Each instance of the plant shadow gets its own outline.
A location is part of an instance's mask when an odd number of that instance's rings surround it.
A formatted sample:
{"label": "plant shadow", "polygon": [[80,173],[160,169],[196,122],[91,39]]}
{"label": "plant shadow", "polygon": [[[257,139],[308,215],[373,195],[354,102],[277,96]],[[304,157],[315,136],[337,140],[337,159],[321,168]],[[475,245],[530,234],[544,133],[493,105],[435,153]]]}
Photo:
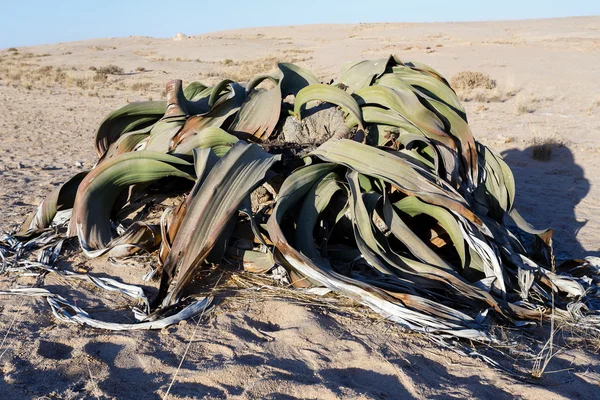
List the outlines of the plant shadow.
{"label": "plant shadow", "polygon": [[593,250],[585,249],[577,237],[579,232],[589,221],[578,220],[575,211],[577,206],[590,193],[590,182],[585,176],[583,168],[575,162],[572,151],[567,146],[553,147],[550,161],[538,161],[532,158],[533,147],[522,150],[516,148],[503,151],[502,156],[513,172],[516,184],[516,192],[515,205],[523,217],[537,228],[544,228],[551,227],[555,229],[553,241],[557,260],[564,260],[589,256],[600,256],[600,249]]}

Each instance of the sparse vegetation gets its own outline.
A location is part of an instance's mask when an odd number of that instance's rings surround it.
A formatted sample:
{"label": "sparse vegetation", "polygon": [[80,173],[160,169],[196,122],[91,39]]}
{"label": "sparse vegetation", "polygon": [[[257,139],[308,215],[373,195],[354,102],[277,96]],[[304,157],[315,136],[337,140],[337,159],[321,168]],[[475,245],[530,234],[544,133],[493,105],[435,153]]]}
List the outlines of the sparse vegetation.
{"label": "sparse vegetation", "polygon": [[502,86],[498,85],[497,81],[493,79],[487,74],[481,72],[463,71],[451,77],[450,84],[455,91],[458,97],[462,101],[473,101],[485,103],[496,102],[503,102],[516,95],[518,91],[511,78],[507,80]]}
{"label": "sparse vegetation", "polygon": [[541,101],[537,97],[530,95],[521,94],[516,97],[515,106],[515,110],[518,115],[533,113],[536,109],[536,105]]}
{"label": "sparse vegetation", "polygon": [[454,75],[450,80],[450,84],[455,90],[460,91],[469,91],[480,88],[490,90],[496,88],[496,81],[490,78],[489,75],[481,72],[466,71],[462,71]]}
{"label": "sparse vegetation", "polygon": [[291,48],[283,50],[283,52],[285,55],[289,55],[308,54],[313,52],[313,50],[311,49],[302,49],[294,48]]}
{"label": "sparse vegetation", "polygon": [[241,63],[238,69],[231,71],[233,80],[246,81],[257,75],[262,72],[272,72],[276,67],[276,65],[279,60],[277,57],[270,56],[266,57]]}
{"label": "sparse vegetation", "polygon": [[291,57],[283,55],[285,56],[268,56],[252,60],[242,61],[235,61],[230,59],[226,59],[220,62],[227,68],[222,71],[209,71],[203,74],[204,77],[226,76],[231,79],[242,82],[247,81],[258,74],[272,72],[276,67],[278,62],[283,61],[295,63],[309,60],[313,57]]}
{"label": "sparse vegetation", "polygon": [[139,66],[141,67],[138,67],[134,70],[137,72],[145,72],[147,71],[146,68]]}
{"label": "sparse vegetation", "polygon": [[107,81],[108,79],[108,75],[103,73],[96,72],[96,73],[92,78],[93,81],[102,83]]}
{"label": "sparse vegetation", "polygon": [[8,48],[7,51],[10,52],[18,52],[18,49],[14,47],[10,47],[12,48]]}
{"label": "sparse vegetation", "polygon": [[[22,235],[2,243],[3,259],[12,266],[29,255],[15,251],[18,237],[56,243],[67,233],[63,227],[47,230],[63,203],[73,204],[69,231],[75,232],[85,254],[114,250],[145,251],[160,258],[160,287],[146,313],[207,304],[187,297],[190,282],[201,283],[208,269],[206,257],[216,257],[210,263],[238,263],[252,272],[268,273],[276,265],[272,255],[276,251],[278,274],[287,277],[286,285],[305,286],[307,280],[369,306],[387,317],[417,331],[490,343],[502,340],[490,329],[489,320],[505,324],[521,321],[537,322],[550,315],[550,294],[558,298],[559,318],[580,318],[566,310],[579,306],[582,321],[597,309],[584,309],[584,304],[597,308],[593,292],[592,267],[577,265],[577,279],[563,272],[557,277],[548,231],[527,238],[530,226],[515,220],[522,232],[515,236],[504,224],[506,215],[512,212],[515,186],[511,171],[501,157],[473,138],[465,116],[435,98],[445,97],[447,103],[461,106],[443,80],[431,79],[427,88],[431,95],[409,103],[393,89],[418,92],[424,68],[401,65],[392,57],[384,63],[370,61],[346,68],[335,86],[324,84],[305,67],[280,66],[278,85],[266,92],[250,87],[215,85],[210,89],[196,81],[184,90],[180,80],[167,84],[168,112],[164,102],[134,103],[113,112],[102,122],[94,141],[100,160],[87,176],[76,175],[43,203],[22,228]],[[273,56],[222,66],[226,78],[233,72],[245,79],[270,72],[279,58]],[[50,303],[55,315],[74,320],[80,314],[100,328],[122,328],[95,319],[66,301]],[[428,138],[411,149],[393,130],[379,131],[379,118]],[[111,79],[113,90],[148,90],[150,82],[128,83],[124,77]],[[115,199],[135,183],[140,195],[126,203]],[[534,373],[541,376],[553,350],[541,354]],[[521,245],[522,237],[538,241],[539,249]],[[378,83],[364,65],[381,68]],[[165,234],[147,239],[157,225]],[[141,199],[161,207],[140,206],[134,203]],[[245,216],[239,214],[240,204],[250,202]],[[173,182],[168,190],[159,180],[165,177]],[[465,152],[460,143],[471,143],[473,151]],[[281,164],[281,147],[290,152]],[[115,232],[113,224],[123,225],[124,232]],[[198,120],[207,125],[199,136]],[[133,101],[149,95],[121,97]],[[483,312],[490,313],[490,319],[477,319]],[[435,158],[443,147],[448,156]],[[229,220],[239,229],[226,229]],[[86,81],[75,81],[75,86],[85,86]],[[191,303],[181,303],[184,293]],[[272,168],[279,180],[269,177]],[[40,264],[29,265],[36,272]],[[162,321],[159,316],[151,326]]]}
{"label": "sparse vegetation", "polygon": [[151,51],[135,50],[133,53],[133,54],[138,55],[144,57],[152,56],[153,55],[157,53],[155,51]]}
{"label": "sparse vegetation", "polygon": [[563,143],[554,137],[543,137],[539,135],[535,135],[531,142],[532,158],[539,161],[547,161],[551,160],[553,148],[563,147]]}
{"label": "sparse vegetation", "polygon": [[51,87],[58,85],[68,88],[91,89],[95,89],[98,84],[106,82],[108,76],[104,73],[100,73],[91,66],[89,71],[94,71],[94,75],[89,75],[73,74],[61,67],[56,68],[50,65],[36,67],[32,65],[20,63],[16,64],[4,64],[0,66],[0,78],[13,87],[21,87],[30,90],[34,88]]}
{"label": "sparse vegetation", "polygon": [[95,70],[98,74],[115,75],[120,75],[124,73],[124,72],[123,68],[115,65],[110,65],[99,67]]}
{"label": "sparse vegetation", "polygon": [[189,62],[198,61],[192,59],[180,57],[172,58],[166,58],[162,56],[158,56],[156,57],[151,57],[150,59],[153,61],[157,61],[180,62]]}
{"label": "sparse vegetation", "polygon": [[137,82],[131,85],[131,89],[135,91],[142,92],[148,91],[152,86],[152,83],[150,82]]}
{"label": "sparse vegetation", "polygon": [[116,50],[117,48],[113,46],[92,46],[88,48],[90,49],[88,50],[95,51],[101,51],[112,50]]}

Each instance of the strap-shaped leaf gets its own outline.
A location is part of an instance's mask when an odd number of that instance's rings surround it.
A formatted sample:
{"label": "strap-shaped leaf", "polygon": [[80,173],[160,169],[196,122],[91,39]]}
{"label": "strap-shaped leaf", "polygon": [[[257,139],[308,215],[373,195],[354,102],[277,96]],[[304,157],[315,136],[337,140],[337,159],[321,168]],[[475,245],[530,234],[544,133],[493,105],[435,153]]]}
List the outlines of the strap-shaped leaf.
{"label": "strap-shaped leaf", "polygon": [[408,328],[419,331],[435,331],[460,337],[475,338],[482,340],[488,340],[487,334],[481,329],[472,329],[476,325],[472,319],[466,315],[450,308],[418,296],[400,293],[391,293],[362,281],[350,278],[336,272],[326,265],[317,264],[309,258],[290,246],[281,228],[280,223],[289,210],[293,208],[319,179],[333,168],[331,164],[317,164],[305,167],[296,171],[286,179],[281,189],[279,198],[274,211],[267,224],[270,236],[279,251],[279,261],[310,279],[326,287],[339,292],[361,303],[366,305],[390,319]]}
{"label": "strap-shaped leaf", "polygon": [[188,137],[173,150],[172,154],[177,155],[184,155],[191,156],[194,149],[207,148],[211,148],[219,158],[226,154],[233,145],[239,141],[238,138],[217,127],[207,127],[199,132],[198,134]]}
{"label": "strap-shaped leaf", "polygon": [[116,141],[122,134],[152,125],[164,116],[167,106],[167,101],[149,101],[145,102],[131,103],[109,114],[102,122],[95,136],[95,148],[99,156],[103,155],[112,143]]}
{"label": "strap-shaped leaf", "polygon": [[392,110],[400,114],[424,132],[429,136],[440,136],[439,140],[441,141],[449,135],[444,131],[444,124],[432,111],[423,106],[409,85],[395,79],[388,74],[382,77],[376,85],[357,91],[354,95],[359,104],[372,104],[384,107]]}
{"label": "strap-shaped leaf", "polygon": [[362,174],[382,179],[392,184],[400,191],[411,196],[416,196],[429,203],[439,205],[455,211],[476,224],[482,226],[480,219],[470,210],[467,202],[457,193],[449,187],[443,188],[437,185],[435,175],[425,170],[417,170],[414,165],[410,163],[405,159],[389,154],[382,150],[349,140],[327,141],[310,154],[327,161],[342,164]]}
{"label": "strap-shaped leaf", "polygon": [[222,127],[225,122],[233,115],[238,112],[240,107],[244,101],[245,97],[245,90],[243,86],[236,84],[229,84],[229,91],[227,95],[223,95],[210,111],[204,114],[193,116],[187,119],[186,123],[176,135],[171,138],[169,146],[170,152],[174,149],[181,143],[185,141],[190,137],[197,135],[204,129],[208,127]]}
{"label": "strap-shaped leaf", "polygon": [[183,289],[189,282],[215,245],[227,225],[238,209],[240,204],[256,186],[264,180],[269,169],[281,157],[269,154],[256,145],[238,142],[212,169],[201,186],[190,200],[189,208],[182,222],[164,266],[160,290],[154,303],[162,302],[172,279],[177,273],[177,280],[174,287],[165,300],[165,305],[175,302]]}
{"label": "strap-shaped leaf", "polygon": [[278,83],[274,88],[268,90],[260,89],[254,89],[245,100],[236,116],[236,118],[229,129],[233,133],[237,135],[247,136],[252,139],[259,141],[265,141],[271,136],[280,118],[282,98],[281,88]]}
{"label": "strap-shaped leaf", "polygon": [[376,60],[365,60],[349,64],[343,69],[340,78],[333,84],[338,85],[342,84],[347,92],[352,93],[369,86],[372,84],[373,80],[378,78],[384,74],[388,68],[402,64],[398,57],[391,56],[390,57]]}
{"label": "strap-shaped leaf", "polygon": [[331,103],[341,107],[345,111],[354,115],[360,128],[364,130],[362,119],[362,113],[360,108],[355,99],[343,90],[333,86],[322,84],[314,84],[306,87],[299,91],[296,97],[294,105],[294,113],[299,119],[301,116],[301,112],[306,103],[313,101],[318,101]]}
{"label": "strap-shaped leaf", "polygon": [[113,205],[121,191],[133,184],[148,182],[152,182],[165,177],[178,177],[193,180],[191,164],[174,156],[153,152],[146,151],[121,154],[100,164],[85,177],[79,186],[69,227],[69,236],[77,235],[83,250],[87,252],[105,248],[115,236],[111,226],[111,213]]}
{"label": "strap-shaped leaf", "polygon": [[320,83],[314,74],[309,70],[290,63],[279,63],[278,67],[281,73],[281,88],[282,98],[290,94],[296,96],[299,91],[305,87],[308,86]]}
{"label": "strap-shaped leaf", "polygon": [[342,185],[337,181],[341,178],[335,173],[331,172],[320,179],[315,183],[307,195],[306,195],[299,212],[296,224],[297,233],[296,238],[296,248],[305,255],[314,260],[318,260],[320,264],[329,263],[321,255],[315,246],[313,234],[314,229],[320,214],[324,211],[329,204],[333,195],[337,192],[343,189]]}
{"label": "strap-shaped leaf", "polygon": [[44,229],[50,226],[56,215],[57,211],[66,210],[72,208],[74,203],[78,187],[89,171],[85,171],[77,174],[71,178],[66,182],[54,190],[44,199],[35,212],[31,214],[23,224],[18,234],[23,235],[30,231],[34,231]]}
{"label": "strap-shaped leaf", "polygon": [[198,100],[200,96],[207,87],[203,83],[196,81],[191,83],[184,89],[184,92],[185,98],[192,102]]}
{"label": "strap-shaped leaf", "polygon": [[431,74],[432,73],[422,73],[414,69],[407,66],[397,66],[392,69],[394,74],[395,75],[417,90],[426,95],[431,96],[443,102],[449,106],[461,116],[461,118],[466,119],[466,116],[464,108],[458,99],[455,93],[447,84]]}

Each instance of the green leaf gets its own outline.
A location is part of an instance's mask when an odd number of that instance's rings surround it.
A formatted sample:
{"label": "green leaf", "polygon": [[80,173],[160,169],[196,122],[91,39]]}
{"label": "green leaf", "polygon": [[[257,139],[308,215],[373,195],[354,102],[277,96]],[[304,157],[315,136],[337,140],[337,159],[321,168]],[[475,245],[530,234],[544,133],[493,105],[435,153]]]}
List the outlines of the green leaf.
{"label": "green leaf", "polygon": [[422,170],[406,159],[389,154],[382,150],[349,140],[341,140],[339,141],[327,141],[310,154],[329,162],[339,163],[362,174],[382,179],[392,184],[403,193],[412,196],[416,196],[429,203],[445,207],[455,211],[477,225],[483,228],[481,221],[470,209],[468,203],[456,192],[452,190],[449,186],[444,188],[435,183],[439,180],[427,170]]}
{"label": "green leaf", "polygon": [[442,207],[434,205],[428,204],[415,197],[406,197],[393,205],[399,210],[413,217],[421,214],[425,214],[436,220],[440,225],[449,235],[453,245],[459,255],[463,269],[467,264],[467,254],[464,237],[462,231],[456,218],[449,211]]}
{"label": "green leaf", "polygon": [[326,287],[341,293],[361,303],[366,305],[390,319],[408,328],[420,331],[432,331],[445,332],[456,336],[475,338],[486,340],[487,336],[482,330],[477,329],[474,321],[464,314],[435,302],[416,296],[400,293],[392,293],[378,288],[368,283],[347,277],[336,272],[329,266],[316,263],[290,246],[281,228],[280,223],[289,210],[292,210],[313,185],[318,180],[335,166],[328,164],[315,164],[303,168],[296,171],[286,179],[279,193],[279,198],[274,211],[267,224],[269,235],[279,251],[275,258],[285,266],[294,270],[311,280],[317,282]]}
{"label": "green leaf", "polygon": [[389,73],[381,78],[375,86],[367,87],[361,90],[357,91],[354,95],[360,105],[374,105],[387,108],[398,113],[424,132],[429,137],[435,137],[447,145],[453,144],[444,138],[448,136],[444,129],[444,124],[432,111],[423,106],[408,84],[401,83],[394,80],[392,83]]}
{"label": "green leaf", "polygon": [[237,137],[232,135],[221,129],[216,127],[208,127],[201,130],[197,135],[190,136],[173,150],[173,154],[182,156],[185,155],[189,156],[192,155],[193,150],[199,148],[212,148],[217,156],[221,157],[226,154],[233,145],[239,141]]}
{"label": "green leaf", "polygon": [[321,256],[314,243],[313,232],[319,216],[329,204],[334,194],[339,191],[344,189],[338,181],[340,176],[332,172],[327,174],[316,182],[305,197],[298,215],[296,226],[296,248],[305,255],[314,260],[318,260],[320,264],[329,263],[326,259]]}
{"label": "green leaf", "polygon": [[66,210],[72,208],[74,202],[78,187],[89,171],[85,171],[77,174],[71,178],[66,182],[55,189],[45,198],[34,213],[30,214],[26,221],[22,225],[18,235],[24,235],[28,232],[44,229],[50,226],[56,215],[57,211]]}
{"label": "green leaf", "polygon": [[341,107],[345,111],[354,115],[360,128],[364,130],[362,123],[362,113],[360,108],[355,99],[347,93],[340,89],[329,85],[321,84],[315,84],[306,87],[299,91],[296,97],[294,105],[294,113],[299,119],[300,117],[302,108],[307,103],[311,101],[319,101],[331,103]]}
{"label": "green leaf", "polygon": [[115,236],[111,224],[111,212],[118,195],[129,186],[137,183],[152,182],[165,177],[178,177],[192,180],[193,176],[189,174],[192,166],[187,162],[176,157],[159,153],[146,151],[127,153],[114,157],[100,164],[85,177],[79,186],[74,204],[72,216],[69,227],[69,236],[77,235],[83,250],[89,254],[94,250],[104,249]]}
{"label": "green leaf", "polygon": [[311,71],[291,63],[279,63],[278,67],[282,75],[280,86],[281,88],[282,97],[285,97],[290,94],[296,96],[299,91],[305,87],[308,86],[321,83],[319,81]]}
{"label": "green leaf", "polygon": [[422,73],[407,66],[395,66],[393,70],[394,75],[401,79],[405,82],[410,85],[416,90],[428,96],[430,96],[446,104],[459,114],[461,118],[466,119],[466,116],[464,108],[458,99],[454,91],[445,83],[429,73]]}
{"label": "green leaf", "polygon": [[280,86],[276,85],[274,88],[267,90],[260,89],[258,90],[254,89],[245,100],[236,116],[234,121],[229,129],[230,132],[259,141],[263,141],[268,140],[275,128],[280,118],[281,110],[282,95]]}
{"label": "green leaf", "polygon": [[231,91],[228,95],[220,97],[226,101],[218,101],[210,111],[201,115],[196,115],[188,118],[185,124],[181,129],[170,141],[169,148],[171,151],[190,138],[199,134],[204,129],[210,127],[222,127],[229,118],[239,111],[240,107],[244,101],[245,97],[245,89],[241,86],[237,84],[228,84]]}
{"label": "green leaf", "polygon": [[195,81],[191,83],[184,89],[184,95],[186,99],[192,102],[198,100],[203,92],[207,87],[208,86],[206,86],[200,82],[196,81]]}
{"label": "green leaf", "polygon": [[[177,301],[182,291],[191,280],[198,269],[209,254],[233,216],[237,213],[239,206],[252,190],[263,181],[272,165],[279,160],[281,156],[272,156],[256,145],[238,142],[212,169],[201,186],[190,200],[190,206],[183,220],[164,265],[160,288],[155,303],[162,302],[165,306]],[[175,285],[166,298],[167,290],[176,273],[177,277]]]}
{"label": "green leaf", "polygon": [[385,73],[387,68],[401,64],[401,61],[394,56],[390,56],[390,57],[382,59],[358,61],[358,62],[349,64],[343,69],[339,79],[333,85],[337,85],[343,84],[346,88],[345,90],[352,93],[369,86],[372,84],[373,80],[378,78]]}
{"label": "green leaf", "polygon": [[116,141],[122,134],[147,127],[152,125],[162,118],[167,108],[167,102],[163,101],[150,101],[144,102],[131,103],[109,114],[102,122],[95,136],[95,149],[100,157],[106,152],[110,145]]}

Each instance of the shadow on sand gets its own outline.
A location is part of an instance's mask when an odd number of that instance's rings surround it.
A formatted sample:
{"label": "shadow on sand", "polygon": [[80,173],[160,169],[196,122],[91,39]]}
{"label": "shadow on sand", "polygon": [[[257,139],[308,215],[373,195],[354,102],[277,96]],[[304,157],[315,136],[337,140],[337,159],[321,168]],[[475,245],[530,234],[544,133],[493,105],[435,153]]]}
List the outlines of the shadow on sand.
{"label": "shadow on sand", "polygon": [[588,220],[577,220],[575,212],[576,207],[590,191],[590,182],[585,178],[583,169],[575,162],[571,150],[564,146],[553,149],[551,159],[547,161],[538,161],[532,158],[532,147],[523,150],[511,149],[502,152],[503,157],[512,170],[516,180],[516,196],[515,205],[523,217],[538,228],[553,227],[556,232],[553,239],[556,258],[560,260],[590,256],[600,256],[600,251],[585,250],[577,238],[578,233],[586,224]]}

